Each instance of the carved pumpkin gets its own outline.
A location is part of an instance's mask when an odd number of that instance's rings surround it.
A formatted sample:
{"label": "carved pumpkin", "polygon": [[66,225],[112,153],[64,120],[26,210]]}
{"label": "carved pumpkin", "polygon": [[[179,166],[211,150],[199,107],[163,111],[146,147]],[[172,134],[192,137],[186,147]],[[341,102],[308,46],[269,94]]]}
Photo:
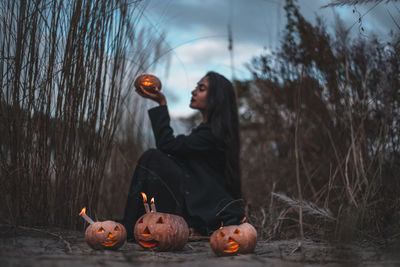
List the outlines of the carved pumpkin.
{"label": "carved pumpkin", "polygon": [[154,88],[157,87],[160,91],[162,87],[161,81],[155,76],[150,74],[143,74],[139,76],[136,79],[134,84],[137,90],[141,90],[140,86],[141,84],[145,91],[151,92],[155,92]]}
{"label": "carved pumpkin", "polygon": [[144,248],[150,248],[159,251],[173,251],[182,249],[187,242],[189,234],[189,229],[185,220],[179,216],[170,214],[152,211],[147,213],[138,219],[135,225],[134,234],[136,241]]}
{"label": "carved pumpkin", "polygon": [[112,221],[105,221],[101,222],[96,222],[88,226],[85,233],[85,237],[88,245],[94,249],[117,249],[121,247],[125,243],[127,235],[125,227],[119,223]]}
{"label": "carved pumpkin", "polygon": [[212,248],[216,255],[221,256],[226,256],[240,254],[244,254],[249,253],[254,251],[257,241],[257,233],[255,229],[250,223],[244,223],[239,225],[234,225],[222,227],[213,233],[210,238],[210,244]]}

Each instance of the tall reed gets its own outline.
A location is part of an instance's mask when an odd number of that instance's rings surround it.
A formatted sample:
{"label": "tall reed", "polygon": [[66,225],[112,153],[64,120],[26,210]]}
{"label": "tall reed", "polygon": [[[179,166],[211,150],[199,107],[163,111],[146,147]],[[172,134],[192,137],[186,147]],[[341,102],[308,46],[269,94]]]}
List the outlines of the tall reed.
{"label": "tall reed", "polygon": [[106,167],[111,154],[118,125],[125,112],[135,113],[135,107],[127,107],[133,80],[139,72],[148,69],[154,57],[158,57],[162,48],[162,37],[156,37],[144,29],[140,30],[138,23],[144,11],[143,1],[111,0],[89,0],[15,1],[7,0],[0,3],[0,145],[1,215],[9,223],[15,224],[76,226],[79,222],[76,216],[84,204],[95,215]]}

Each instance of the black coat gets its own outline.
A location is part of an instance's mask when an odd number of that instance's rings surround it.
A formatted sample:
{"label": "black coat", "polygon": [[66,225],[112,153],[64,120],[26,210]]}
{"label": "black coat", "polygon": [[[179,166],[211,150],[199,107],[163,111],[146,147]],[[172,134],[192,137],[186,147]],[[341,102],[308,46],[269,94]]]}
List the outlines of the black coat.
{"label": "black coat", "polygon": [[[137,196],[141,189],[157,195],[156,201],[161,202],[162,211],[157,205],[159,211],[181,214],[188,222],[189,226],[195,227],[202,232],[215,230],[222,225],[239,224],[244,216],[238,202],[234,200],[227,190],[224,177],[225,157],[223,145],[212,133],[208,123],[202,123],[188,135],[179,135],[175,137],[170,126],[170,117],[166,106],[161,106],[148,110],[158,150],[151,150],[144,154],[138,163],[131,186],[130,195]],[[168,187],[163,191],[173,192],[173,200],[169,201],[168,193],[162,194],[163,187]],[[174,200],[178,204],[176,209],[170,209],[175,205]],[[142,175],[139,168],[147,170]],[[149,172],[154,173],[153,178],[149,178]],[[153,182],[158,180],[162,182]]]}

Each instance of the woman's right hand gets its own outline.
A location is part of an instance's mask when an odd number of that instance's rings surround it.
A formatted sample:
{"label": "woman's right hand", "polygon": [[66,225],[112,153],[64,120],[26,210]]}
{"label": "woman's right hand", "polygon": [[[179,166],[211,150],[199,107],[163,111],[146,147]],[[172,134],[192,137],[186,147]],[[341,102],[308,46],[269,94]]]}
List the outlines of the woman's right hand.
{"label": "woman's right hand", "polygon": [[166,105],[166,99],[164,94],[160,92],[159,88],[157,87],[154,88],[154,91],[156,92],[152,92],[146,91],[142,85],[140,85],[140,90],[136,89],[136,92],[141,96],[152,100],[158,102],[161,106]]}

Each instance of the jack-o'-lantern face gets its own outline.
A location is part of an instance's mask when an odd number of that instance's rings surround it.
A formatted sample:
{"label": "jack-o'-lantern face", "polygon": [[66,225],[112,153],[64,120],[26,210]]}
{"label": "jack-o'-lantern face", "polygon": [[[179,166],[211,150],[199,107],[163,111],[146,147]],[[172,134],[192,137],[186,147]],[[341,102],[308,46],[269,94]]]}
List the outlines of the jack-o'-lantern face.
{"label": "jack-o'-lantern face", "polygon": [[253,251],[257,242],[257,233],[253,226],[247,223],[244,223],[240,225],[235,225],[223,227],[217,230],[211,235],[210,240],[210,244],[214,252],[219,256],[224,256],[249,253]]}
{"label": "jack-o'-lantern face", "polygon": [[156,87],[160,90],[161,90],[162,86],[161,82],[156,76],[149,74],[143,74],[139,76],[136,79],[134,84],[137,90],[141,90],[140,86],[142,86],[143,89],[149,92],[154,92]]}
{"label": "jack-o'-lantern face", "polygon": [[142,216],[136,223],[134,230],[135,240],[144,248],[149,248],[161,251],[169,251],[182,249],[187,242],[189,233],[189,230],[186,222],[182,217],[175,215],[157,212],[149,212]]}
{"label": "jack-o'-lantern face", "polygon": [[112,221],[106,221],[102,222],[96,222],[92,224],[86,229],[85,236],[88,245],[94,249],[117,249],[123,245],[126,240],[126,230],[124,226],[116,222]]}

